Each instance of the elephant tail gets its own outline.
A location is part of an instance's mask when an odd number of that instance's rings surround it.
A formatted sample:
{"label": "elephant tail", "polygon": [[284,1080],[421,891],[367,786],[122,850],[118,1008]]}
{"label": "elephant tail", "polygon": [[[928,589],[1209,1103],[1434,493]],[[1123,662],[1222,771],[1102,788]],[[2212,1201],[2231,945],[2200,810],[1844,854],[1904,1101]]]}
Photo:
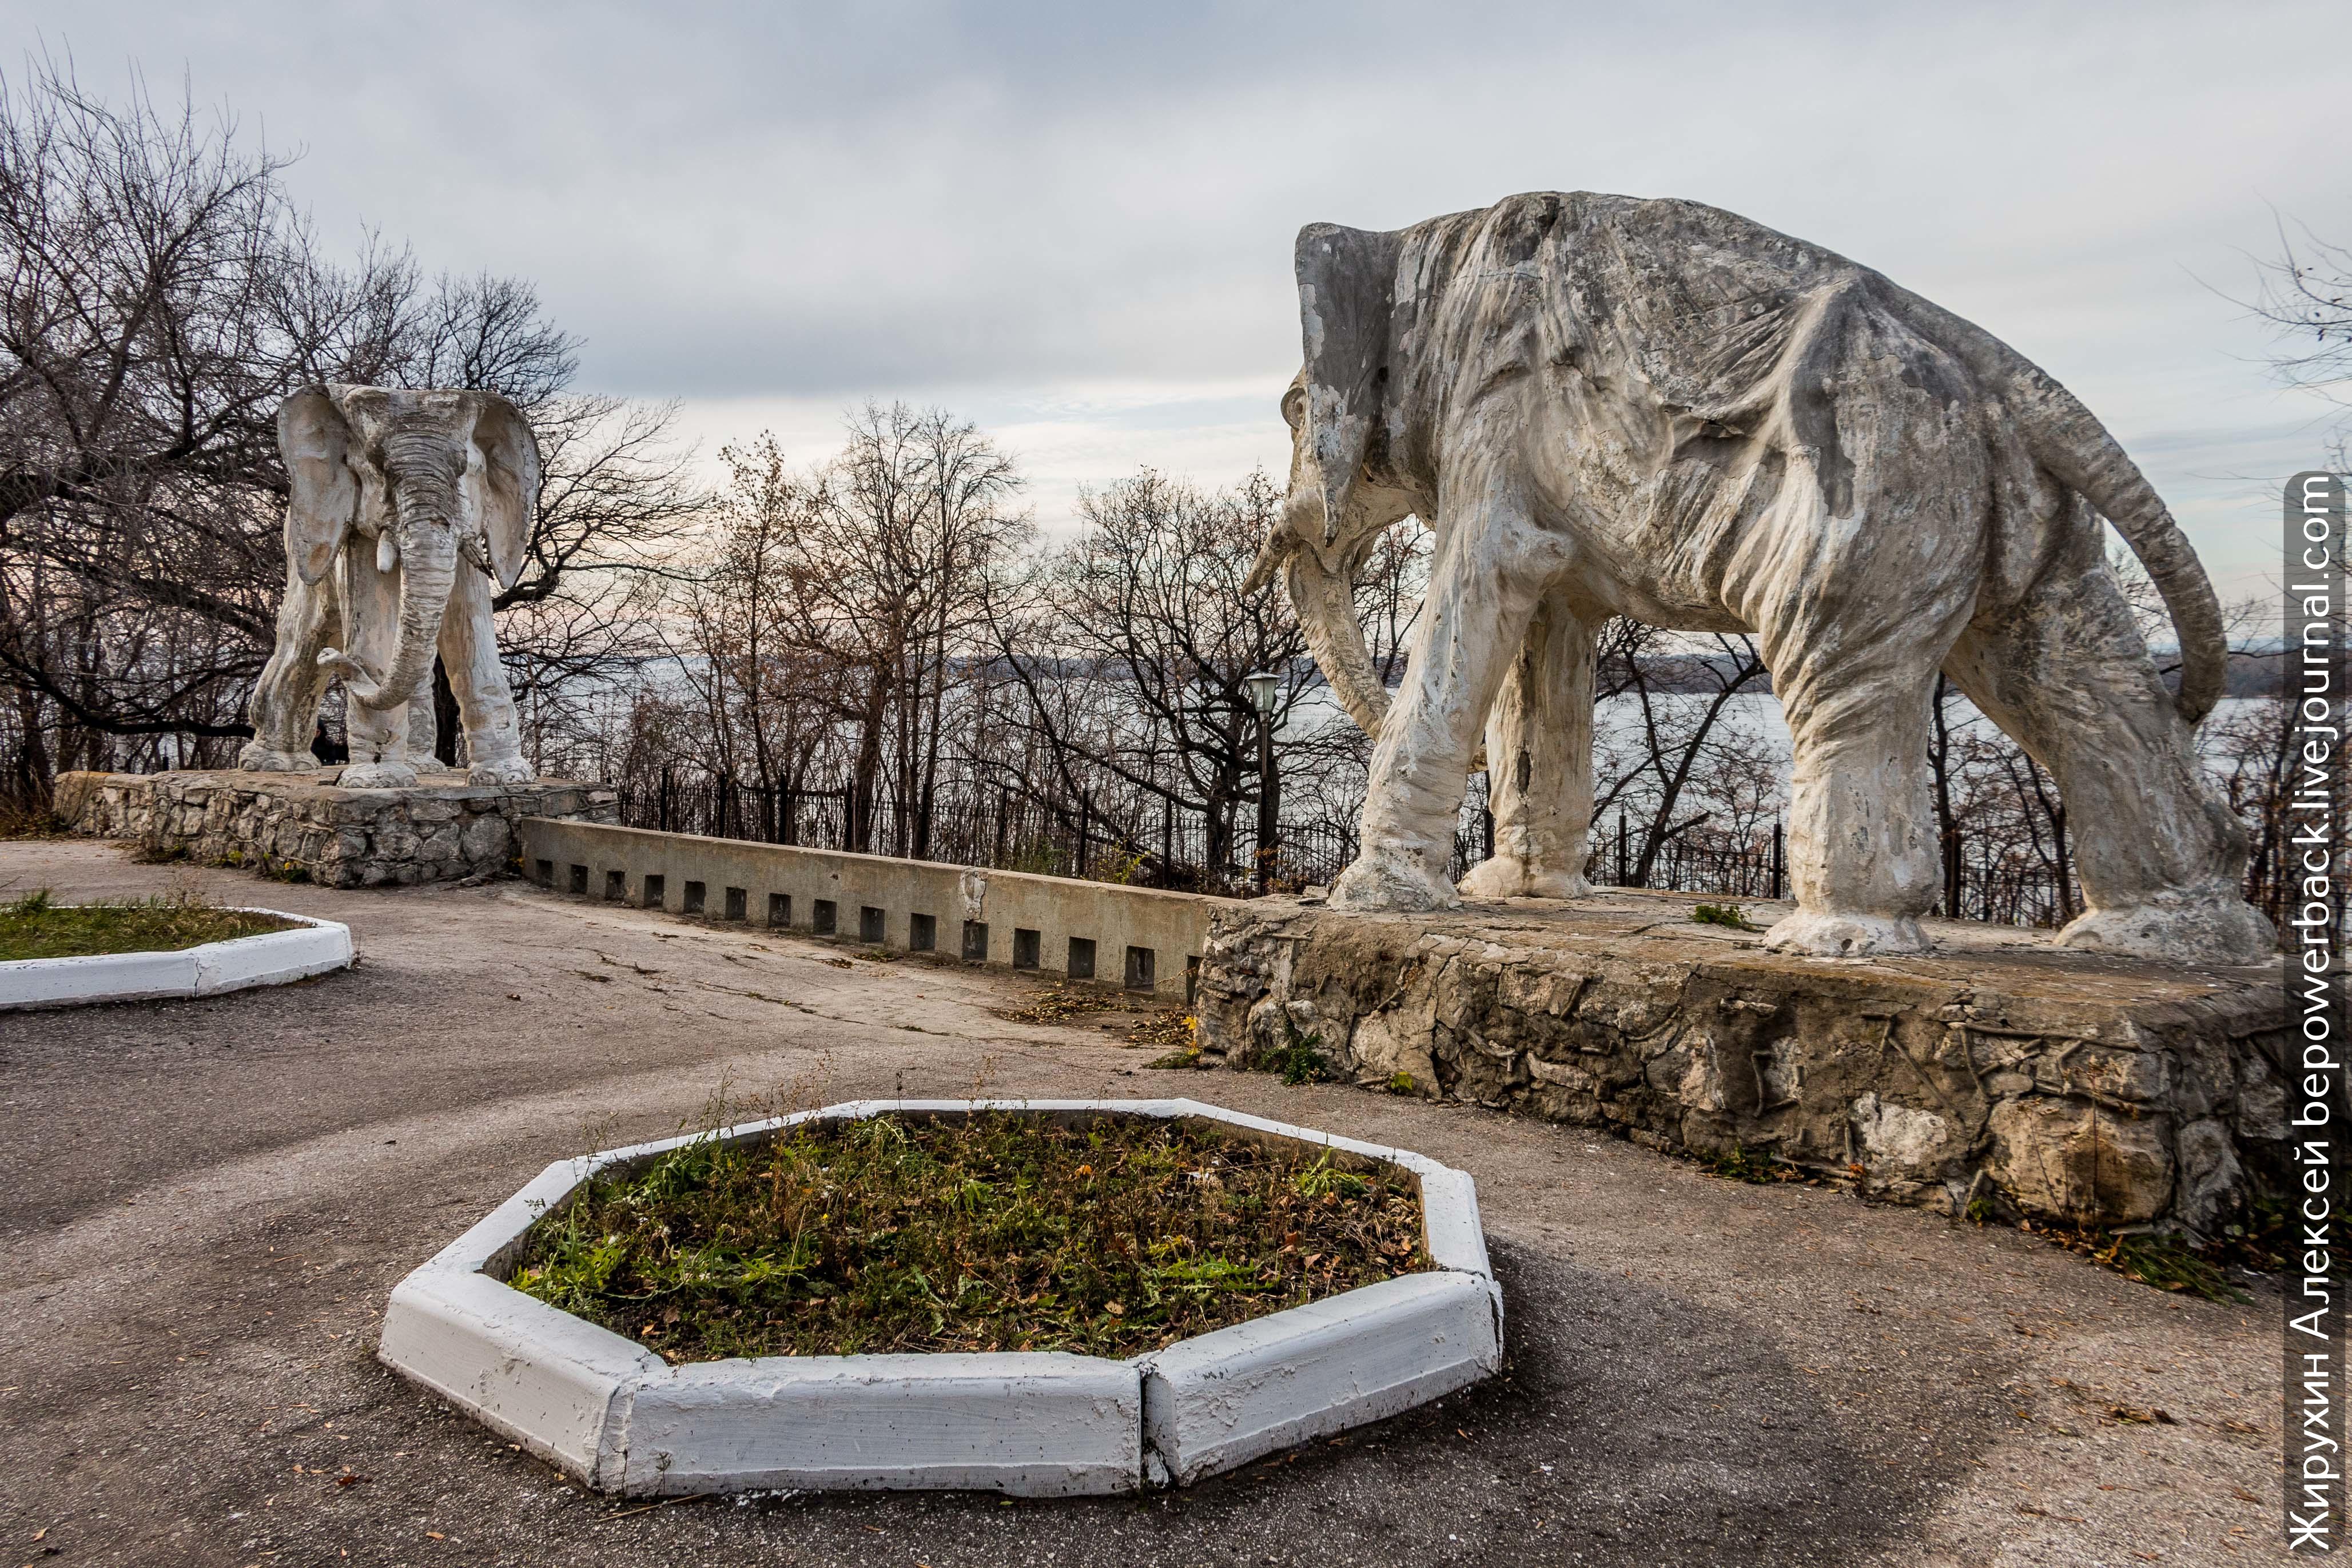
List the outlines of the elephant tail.
{"label": "elephant tail", "polygon": [[2181,678],[2175,707],[2191,725],[2202,720],[2225,692],[2228,656],[2222,612],[2210,579],[2169,510],[2115,438],[2079,399],[2024,356],[1974,323],[1890,283],[1889,294],[1904,301],[1910,318],[1931,337],[1957,353],[2002,399],[2031,455],[2049,474],[2085,499],[2115,526],[2144,566],[2167,606],[2181,648]]}
{"label": "elephant tail", "polygon": [[2222,610],[2208,574],[2168,509],[2114,437],[2078,399],[2030,363],[2012,380],[2027,448],[2047,471],[2084,498],[2115,526],[2144,566],[2168,608],[2181,647],[2181,675],[2176,707],[2192,725],[2210,711],[2225,690],[2228,658]]}

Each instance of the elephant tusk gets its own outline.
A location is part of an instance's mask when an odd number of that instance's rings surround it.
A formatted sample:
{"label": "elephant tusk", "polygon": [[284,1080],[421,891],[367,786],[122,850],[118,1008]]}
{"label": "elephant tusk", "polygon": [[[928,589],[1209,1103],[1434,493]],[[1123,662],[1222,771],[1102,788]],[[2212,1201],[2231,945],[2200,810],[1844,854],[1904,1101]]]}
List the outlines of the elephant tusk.
{"label": "elephant tusk", "polygon": [[376,568],[379,573],[388,574],[398,562],[398,551],[396,542],[393,535],[388,531],[378,536],[376,554]]}

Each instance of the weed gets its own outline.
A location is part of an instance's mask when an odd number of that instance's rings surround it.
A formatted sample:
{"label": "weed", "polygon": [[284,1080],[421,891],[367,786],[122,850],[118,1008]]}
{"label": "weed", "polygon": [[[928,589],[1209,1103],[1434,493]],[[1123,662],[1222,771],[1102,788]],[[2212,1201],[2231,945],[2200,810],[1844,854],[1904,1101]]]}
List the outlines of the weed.
{"label": "weed", "polygon": [[876,1118],[849,1124],[805,1124],[757,1146],[700,1138],[635,1169],[602,1174],[532,1228],[510,1283],[540,1299],[625,1334],[676,1362],[738,1355],[1035,1350],[1123,1356],[1426,1267],[1419,1203],[1410,1179],[1381,1166],[1354,1172],[1296,1148],[1266,1147],[1198,1123],[1123,1120],[1075,1128],[1016,1114],[985,1113],[957,1119]]}
{"label": "weed", "polygon": [[1736,904],[1720,905],[1702,903],[1696,906],[1692,918],[1695,922],[1713,924],[1746,931],[1760,931],[1766,928],[1749,922],[1741,907]]}
{"label": "weed", "polygon": [[2221,1258],[2228,1257],[2228,1246],[2198,1247],[2178,1235],[2141,1232],[2120,1234],[2095,1227],[2046,1225],[2029,1218],[2018,1221],[2019,1229],[2082,1256],[2132,1280],[2164,1291],[2189,1294],[2211,1301],[2242,1305],[2252,1300],[2231,1283]]}
{"label": "weed", "polygon": [[1736,1142],[1727,1152],[1711,1154],[1692,1153],[1690,1157],[1711,1174],[1756,1185],[1805,1180],[1811,1173],[1769,1151],[1750,1151]]}
{"label": "weed", "polygon": [[52,839],[70,837],[70,829],[65,822],[49,810],[16,805],[0,805],[0,840]]}
{"label": "weed", "polygon": [[1319,1049],[1322,1037],[1319,1032],[1303,1034],[1286,1010],[1277,1014],[1286,1033],[1287,1044],[1265,1055],[1260,1062],[1261,1069],[1279,1074],[1286,1084],[1294,1086],[1329,1080],[1335,1076],[1330,1063]]}
{"label": "weed", "polygon": [[1415,1095],[1418,1091],[1417,1082],[1409,1072],[1398,1071],[1392,1075],[1387,1085],[1388,1092],[1396,1095]]}

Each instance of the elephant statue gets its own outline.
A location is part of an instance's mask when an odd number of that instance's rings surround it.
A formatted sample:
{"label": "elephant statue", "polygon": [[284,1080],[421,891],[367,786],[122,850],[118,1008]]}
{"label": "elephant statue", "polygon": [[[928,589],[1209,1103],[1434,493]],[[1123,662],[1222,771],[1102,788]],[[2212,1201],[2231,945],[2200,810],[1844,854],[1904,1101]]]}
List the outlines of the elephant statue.
{"label": "elephant statue", "polygon": [[[2244,833],[2202,780],[2191,739],[2223,689],[2226,653],[2214,589],[2168,510],[2110,435],[2053,379],[1984,331],[1831,251],[1693,202],[1532,193],[1388,233],[1314,224],[1296,245],[1305,364],[1282,405],[1294,436],[1290,489],[1249,579],[1255,592],[1281,574],[1336,697],[1375,741],[1358,858],[1330,889],[1335,910],[1432,910],[1476,898],[1582,894],[1591,823],[1595,632],[1613,614],[1669,629],[1756,635],[1794,740],[1788,867],[1796,906],[1765,938],[1778,951],[1854,957],[1928,951],[1920,924],[1941,888],[1928,772],[1931,705],[1939,669],[2053,775],[2069,804],[2087,910],[2056,938],[2076,948],[2211,963],[2261,962],[2276,952],[2269,922],[2242,900]],[[1407,674],[1391,705],[1350,606],[1354,575],[1381,531],[1413,513],[1434,530],[1430,584]],[[2180,638],[2179,695],[2167,691],[2102,552],[2104,514],[2147,567]],[[1454,888],[1446,873],[1468,767],[1483,739],[1495,821],[1494,854]]]}
{"label": "elephant statue", "polygon": [[538,452],[527,422],[504,396],[477,390],[398,390],[341,384],[305,388],[287,399],[278,414],[278,442],[291,484],[284,528],[289,572],[272,655],[257,680],[249,709],[256,735],[238,758],[245,770],[307,772],[319,767],[311,750],[315,721],[331,677],[343,679],[350,762],[339,779],[345,788],[384,788],[412,785],[436,755],[436,727],[430,677],[436,650],[446,668],[464,727],[470,783],[515,783],[533,776],[520,752],[516,706],[499,658],[491,605],[496,590],[512,585],[522,564],[541,485]]}

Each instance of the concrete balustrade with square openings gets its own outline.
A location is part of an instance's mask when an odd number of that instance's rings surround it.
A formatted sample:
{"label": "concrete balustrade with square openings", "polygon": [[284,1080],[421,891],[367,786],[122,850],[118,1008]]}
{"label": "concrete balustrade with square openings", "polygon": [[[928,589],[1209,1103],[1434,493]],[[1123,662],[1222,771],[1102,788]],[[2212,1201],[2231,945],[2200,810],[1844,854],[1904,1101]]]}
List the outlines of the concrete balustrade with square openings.
{"label": "concrete balustrade with square openings", "polygon": [[[730,889],[727,919],[738,920],[733,889],[742,889],[746,902],[764,898],[769,926],[840,938],[843,909],[857,911],[856,939],[865,945],[911,952],[941,952],[942,921],[951,952],[967,960],[1051,973],[1057,960],[1063,975],[1183,1000],[1204,945],[1212,913],[1230,900],[1107,883],[551,819],[530,819],[520,826],[529,860],[572,865],[575,893],[600,869],[610,899],[624,900],[630,886],[641,889],[640,904],[684,914],[703,912],[690,889],[715,885]],[[689,890],[672,903],[663,894],[670,885]]]}

